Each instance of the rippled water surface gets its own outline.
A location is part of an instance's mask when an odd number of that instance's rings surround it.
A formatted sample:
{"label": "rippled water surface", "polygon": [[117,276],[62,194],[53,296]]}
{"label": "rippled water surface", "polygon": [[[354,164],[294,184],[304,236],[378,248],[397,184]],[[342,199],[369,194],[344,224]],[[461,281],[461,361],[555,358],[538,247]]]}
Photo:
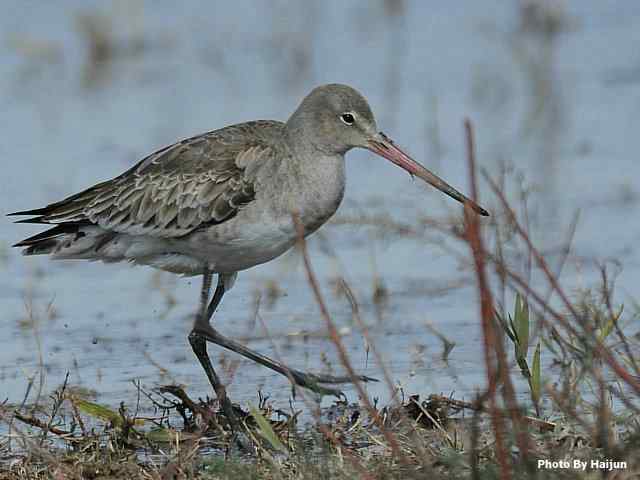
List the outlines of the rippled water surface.
{"label": "rippled water surface", "polygon": [[[636,296],[640,275],[636,222],[638,155],[635,147],[640,111],[640,2],[571,2],[558,16],[557,34],[529,28],[515,2],[468,2],[452,8],[449,2],[415,2],[259,2],[237,1],[214,8],[212,2],[187,2],[178,9],[170,2],[3,2],[3,53],[0,57],[0,143],[2,212],[38,207],[122,172],[144,155],[178,139],[240,121],[259,118],[285,119],[308,90],[321,83],[342,82],[355,86],[368,97],[381,127],[417,158],[460,189],[468,191],[462,121],[468,115],[475,122],[479,163],[495,175],[501,163],[511,164],[537,189],[532,195],[532,223],[538,242],[552,250],[561,244],[576,210],[581,209],[572,256],[561,277],[571,289],[587,285],[597,275],[589,258],[622,260],[620,300]],[[466,255],[465,247],[434,233],[437,242],[388,234],[351,222],[365,216],[384,215],[414,225],[424,214],[438,218],[460,212],[457,206],[367,151],[348,154],[348,190],[337,219],[309,240],[312,260],[328,305],[357,370],[383,378],[355,325],[348,301],[336,287],[336,279],[344,275],[355,292],[363,317],[394,378],[407,392],[472,394],[483,383],[482,348],[473,277],[442,245]],[[0,338],[0,390],[12,403],[21,401],[29,379],[45,366],[45,393],[58,386],[68,370],[71,382],[95,390],[105,404],[135,399],[134,378],[149,387],[174,381],[185,384],[195,397],[209,393],[207,381],[188,345],[187,336],[197,304],[199,280],[178,278],[145,268],[78,262],[54,263],[44,257],[23,258],[8,246],[37,230],[34,226],[12,224],[7,218],[0,220],[0,294],[4,324]],[[269,355],[278,355],[293,366],[312,370],[341,369],[295,251],[277,260],[243,273],[214,318],[219,330]],[[255,400],[258,387],[284,404],[292,393],[285,379],[276,374],[210,346],[213,358],[234,374],[229,390],[235,401]],[[441,358],[442,344],[427,322],[456,344],[446,364]],[[389,399],[385,384],[369,384],[371,395]],[[480,196],[489,210],[497,203],[483,183]],[[376,284],[383,284],[387,300],[376,303]]]}

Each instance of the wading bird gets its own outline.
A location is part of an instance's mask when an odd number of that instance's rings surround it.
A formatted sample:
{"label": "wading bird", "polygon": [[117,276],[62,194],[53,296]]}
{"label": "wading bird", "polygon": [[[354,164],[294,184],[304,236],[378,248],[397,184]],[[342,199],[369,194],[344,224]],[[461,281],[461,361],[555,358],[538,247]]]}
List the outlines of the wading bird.
{"label": "wading bird", "polygon": [[[199,311],[188,339],[227,415],[232,416],[231,404],[207,354],[207,341],[229,349],[286,376],[297,385],[322,393],[339,393],[326,385],[347,383],[351,378],[302,372],[288,367],[220,334],[209,322],[224,294],[232,288],[238,272],[274,259],[290,249],[299,237],[298,229],[306,236],[312,234],[335,213],[343,197],[345,185],[345,153],[356,147],[368,149],[385,158],[482,215],[489,215],[486,211],[411,158],[378,129],[366,98],[348,85],[330,84],[313,89],[285,123],[261,120],[234,125],[183,140],[153,153],[122,174],[43,208],[12,213],[32,217],[18,222],[53,225],[50,229],[15,244],[26,255],[50,254],[53,259],[86,259],[147,265],[178,274],[203,276]],[[217,285],[210,300],[213,274],[217,274]],[[373,380],[363,376],[362,381]]]}

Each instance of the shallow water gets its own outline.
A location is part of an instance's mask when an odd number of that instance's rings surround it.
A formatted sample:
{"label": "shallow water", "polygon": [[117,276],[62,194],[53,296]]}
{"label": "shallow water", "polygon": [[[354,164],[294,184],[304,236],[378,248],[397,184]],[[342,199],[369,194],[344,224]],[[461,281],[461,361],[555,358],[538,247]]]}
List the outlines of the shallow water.
{"label": "shallow water", "polygon": [[[571,291],[597,278],[589,258],[620,258],[624,264],[617,301],[637,297],[640,274],[637,225],[629,221],[639,198],[633,178],[638,168],[635,140],[640,103],[640,3],[626,2],[610,6],[594,0],[566,4],[562,30],[549,45],[542,35],[518,33],[520,18],[513,2],[471,2],[456,10],[447,2],[425,2],[407,1],[397,14],[371,3],[346,6],[341,2],[285,3],[234,2],[214,11],[208,2],[190,2],[177,12],[170,1],[138,4],[61,1],[32,8],[25,2],[5,2],[0,27],[7,39],[0,63],[0,154],[3,170],[0,198],[3,212],[38,207],[122,172],[145,154],[180,138],[253,118],[286,118],[306,91],[318,84],[337,81],[352,84],[368,96],[381,128],[451,183],[467,191],[462,120],[467,115],[475,121],[479,163],[495,174],[502,159],[512,163],[543,193],[534,196],[536,240],[549,247],[560,245],[576,208],[582,210],[573,254],[561,277]],[[54,263],[43,257],[23,258],[8,246],[38,229],[0,219],[0,288],[4,325],[0,341],[0,386],[10,402],[21,402],[29,379],[45,364],[45,393],[59,385],[69,370],[71,382],[97,391],[102,402],[114,404],[135,398],[134,378],[149,387],[174,381],[186,384],[193,396],[208,394],[209,386],[186,341],[199,290],[198,280],[176,278],[144,268],[72,262]],[[364,319],[396,382],[410,393],[452,392],[467,397],[484,384],[480,330],[472,275],[436,245],[392,236],[380,239],[368,228],[333,223],[309,241],[313,263],[334,320],[342,330],[354,367],[364,374],[383,378],[354,324],[347,299],[334,293],[332,279],[344,274],[356,293]],[[243,273],[231,293],[226,296],[215,320],[221,331],[269,355],[277,354],[297,368],[320,370],[339,364],[296,253]],[[442,216],[458,207],[367,152],[351,152],[347,158],[349,185],[339,216],[385,213],[412,223],[418,215]],[[228,389],[235,401],[255,401],[257,387],[284,404],[292,394],[284,377],[242,360]],[[102,69],[92,66],[80,16],[98,12],[112,20],[113,61]],[[390,295],[379,322],[373,297],[375,277],[381,278]],[[427,320],[456,344],[447,364],[441,360],[441,341],[424,326]],[[368,385],[370,395],[389,400],[384,382]],[[497,204],[484,184],[480,194],[487,209]],[[271,306],[266,296],[274,284],[283,295]],[[262,298],[259,311],[269,335],[254,315],[257,294]],[[325,253],[323,241],[329,242],[340,262]],[[36,323],[26,320],[30,308]],[[219,349],[209,348],[219,362]]]}

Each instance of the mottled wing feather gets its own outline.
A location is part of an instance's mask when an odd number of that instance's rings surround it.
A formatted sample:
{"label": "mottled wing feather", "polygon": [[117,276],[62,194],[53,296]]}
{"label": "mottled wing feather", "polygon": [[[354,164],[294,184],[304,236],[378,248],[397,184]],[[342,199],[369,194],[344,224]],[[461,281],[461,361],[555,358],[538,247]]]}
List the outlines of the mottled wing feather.
{"label": "mottled wing feather", "polygon": [[180,237],[204,225],[221,223],[235,215],[240,208],[253,200],[255,193],[255,172],[274,152],[273,144],[283,126],[280,122],[258,121],[228,127],[184,140],[158,151],[144,159],[128,171],[112,180],[98,184],[62,201],[28,213],[39,216],[31,221],[42,223],[90,222],[112,231],[163,237]]}

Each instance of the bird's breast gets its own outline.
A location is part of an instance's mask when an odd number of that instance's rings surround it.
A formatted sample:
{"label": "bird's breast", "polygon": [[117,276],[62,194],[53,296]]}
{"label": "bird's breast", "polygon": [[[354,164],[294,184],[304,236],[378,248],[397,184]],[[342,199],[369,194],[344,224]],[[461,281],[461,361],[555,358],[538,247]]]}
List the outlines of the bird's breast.
{"label": "bird's breast", "polygon": [[239,271],[275,258],[294,246],[297,236],[292,214],[297,214],[304,228],[305,236],[313,233],[335,213],[344,195],[345,175],[343,158],[315,158],[316,163],[309,165],[288,165],[283,162],[270,168],[261,178],[256,188],[256,198],[238,211],[237,215],[226,221],[190,236],[188,250],[192,255],[202,257],[214,272]]}
{"label": "bird's breast", "polygon": [[337,210],[344,196],[345,186],[345,173],[344,160],[342,156],[334,157],[319,157],[314,159],[311,165],[305,164],[301,173],[296,180],[297,184],[292,186],[291,209],[298,213],[305,230],[305,235],[311,234],[327,221]]}

